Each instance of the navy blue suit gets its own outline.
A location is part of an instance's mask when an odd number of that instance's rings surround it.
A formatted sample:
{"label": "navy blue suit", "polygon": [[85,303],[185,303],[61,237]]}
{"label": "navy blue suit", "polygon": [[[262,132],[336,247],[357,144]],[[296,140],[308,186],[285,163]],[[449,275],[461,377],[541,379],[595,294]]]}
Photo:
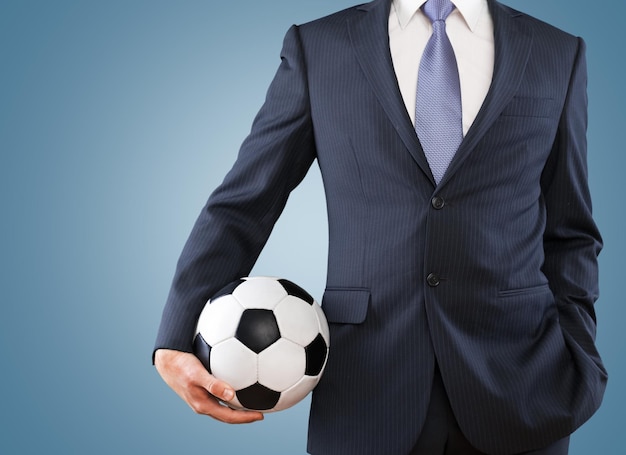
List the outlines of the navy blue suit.
{"label": "navy blue suit", "polygon": [[328,208],[329,244],[327,284],[322,303],[331,327],[332,348],[325,375],[313,395],[308,450],[315,454],[407,454],[418,438],[428,405],[435,363],[439,366],[454,413],[465,436],[480,451],[503,454],[521,452],[546,445],[570,433],[592,415],[601,402],[607,376],[594,344],[595,322],[594,303],[598,295],[597,256],[602,245],[592,217],[586,166],[586,70],[584,41],[490,0],[489,5],[494,24],[495,62],[492,85],[482,107],[440,184],[436,186],[399,91],[389,52],[387,25],[391,0],[377,0],[289,30],[285,38],[280,67],[234,167],[213,194],[200,215],[181,256],[165,311],[156,346],[189,351],[196,319],[207,299],[223,285],[250,272],[293,188],[300,182],[315,159],[321,170]]}

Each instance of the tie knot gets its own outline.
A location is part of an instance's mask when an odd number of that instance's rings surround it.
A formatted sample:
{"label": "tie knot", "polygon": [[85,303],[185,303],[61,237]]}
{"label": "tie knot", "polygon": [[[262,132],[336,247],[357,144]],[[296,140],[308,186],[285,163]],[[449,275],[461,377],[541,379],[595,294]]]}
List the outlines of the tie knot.
{"label": "tie knot", "polygon": [[455,6],[450,0],[428,0],[423,6],[423,11],[425,15],[429,18],[431,22],[441,21],[445,21],[449,14],[454,10]]}

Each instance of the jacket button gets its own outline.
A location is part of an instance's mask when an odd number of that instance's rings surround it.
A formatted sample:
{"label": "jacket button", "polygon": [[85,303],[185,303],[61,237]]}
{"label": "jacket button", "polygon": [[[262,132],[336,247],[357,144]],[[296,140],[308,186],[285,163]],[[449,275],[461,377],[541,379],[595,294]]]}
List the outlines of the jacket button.
{"label": "jacket button", "polygon": [[439,210],[443,208],[445,204],[445,199],[439,196],[436,196],[431,199],[431,204],[434,209]]}
{"label": "jacket button", "polygon": [[430,273],[427,277],[427,282],[429,286],[434,287],[438,286],[440,284],[440,280],[439,276],[433,273]]}

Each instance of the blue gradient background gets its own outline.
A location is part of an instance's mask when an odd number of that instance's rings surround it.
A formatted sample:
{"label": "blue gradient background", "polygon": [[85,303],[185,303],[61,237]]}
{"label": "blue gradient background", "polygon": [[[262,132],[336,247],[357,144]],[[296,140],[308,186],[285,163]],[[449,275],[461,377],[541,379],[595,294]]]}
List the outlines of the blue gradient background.
{"label": "blue gradient background", "polygon": [[[194,414],[160,379],[150,363],[152,345],[178,254],[204,201],[231,165],[276,68],[283,35],[288,27],[352,5],[350,0],[199,1],[69,1],[3,0],[0,4],[0,163],[2,298],[0,314],[0,454],[62,453],[67,454],[207,453],[216,454],[297,454],[305,452],[308,401],[254,425],[231,427]],[[599,324],[598,343],[612,377],[602,409],[574,436],[571,454],[623,454],[626,367],[624,360],[626,310],[622,295],[625,266],[623,176],[626,163],[621,137],[625,124],[624,57],[625,32],[622,22],[626,12],[623,2],[596,2],[603,7],[587,11],[588,2],[580,0],[509,0],[509,4],[586,38],[588,45],[590,111],[589,150],[590,177],[596,216],[607,243],[601,257],[602,296],[597,306]],[[314,168],[293,196],[253,273],[286,276],[307,288],[319,299],[323,291],[326,256],[325,210],[318,170]],[[401,397],[388,390],[390,406]]]}

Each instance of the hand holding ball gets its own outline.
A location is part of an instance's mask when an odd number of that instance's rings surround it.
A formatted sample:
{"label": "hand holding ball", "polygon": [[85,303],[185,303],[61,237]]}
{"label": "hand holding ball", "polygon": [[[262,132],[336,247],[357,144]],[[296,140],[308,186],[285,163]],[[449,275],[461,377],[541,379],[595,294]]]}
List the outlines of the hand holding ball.
{"label": "hand holding ball", "polygon": [[328,324],[320,306],[306,291],[288,280],[266,277],[252,277],[233,282],[217,293],[205,306],[199,318],[194,341],[194,353],[212,375],[230,384],[236,391],[235,398],[228,403],[233,407],[267,412],[283,410],[302,400],[318,383],[325,367],[330,343]]}

